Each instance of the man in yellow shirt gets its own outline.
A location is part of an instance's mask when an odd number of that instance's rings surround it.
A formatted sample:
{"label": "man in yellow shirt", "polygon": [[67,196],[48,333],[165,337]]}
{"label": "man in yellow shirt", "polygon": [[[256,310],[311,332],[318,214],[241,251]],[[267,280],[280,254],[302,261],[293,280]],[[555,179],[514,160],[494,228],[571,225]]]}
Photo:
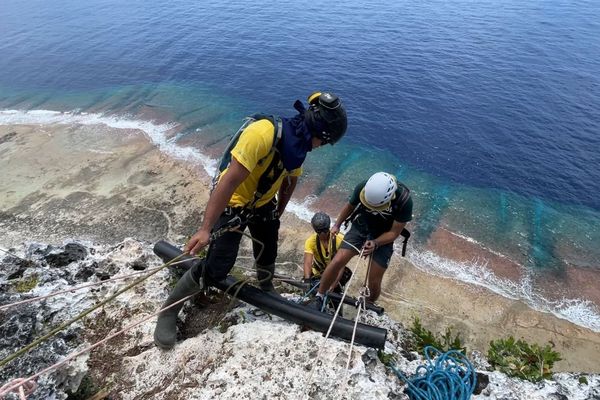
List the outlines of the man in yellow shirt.
{"label": "man in yellow shirt", "polygon": [[[311,287],[317,283],[313,281],[320,279],[321,275],[342,244],[343,238],[343,234],[332,235],[330,231],[330,227],[331,221],[329,216],[322,212],[318,212],[311,218],[311,224],[315,232],[305,242],[305,247],[303,268],[304,270],[304,282]],[[351,277],[352,272],[346,267],[330,289],[331,291],[340,292],[341,287],[343,287]]]}
{"label": "man in yellow shirt", "polygon": [[[228,166],[220,174],[206,206],[202,225],[186,244],[184,251],[196,254],[210,243],[205,260],[186,272],[178,282],[165,303],[164,308],[203,289],[207,282],[219,281],[225,278],[235,263],[243,230],[248,227],[253,238],[253,250],[257,266],[257,274],[261,288],[265,291],[274,292],[272,279],[277,251],[279,220],[295,188],[298,176],[302,173],[301,166],[309,151],[327,143],[334,144],[345,134],[347,123],[346,112],[339,98],[331,93],[317,92],[308,97],[308,109],[298,100],[294,105],[299,114],[292,118],[272,118],[258,119],[245,127],[230,152],[231,158]],[[155,344],[164,349],[172,348],[176,341],[176,318],[184,303],[180,303],[160,313],[154,334]],[[233,220],[240,220],[238,231],[221,231]],[[259,245],[257,241],[263,242],[264,246]]]}

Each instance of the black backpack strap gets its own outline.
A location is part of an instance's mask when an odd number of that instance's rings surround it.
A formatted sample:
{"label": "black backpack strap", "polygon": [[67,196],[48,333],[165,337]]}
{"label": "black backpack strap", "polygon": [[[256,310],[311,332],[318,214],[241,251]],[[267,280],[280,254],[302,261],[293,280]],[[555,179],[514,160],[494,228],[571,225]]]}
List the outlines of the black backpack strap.
{"label": "black backpack strap", "polygon": [[333,260],[337,252],[337,237],[335,236],[331,236],[331,234],[330,233],[330,238],[331,250],[330,248],[331,253],[330,260]]}
{"label": "black backpack strap", "polygon": [[231,138],[219,162],[218,167],[212,180],[211,185],[210,191],[212,192],[216,186],[218,182],[220,175],[229,165],[231,161],[231,152],[239,140],[239,138],[248,125],[254,122],[258,119],[263,119],[261,118],[257,118],[257,115],[255,115],[244,118],[243,123],[233,136]]}
{"label": "black backpack strap", "polygon": [[402,254],[401,252],[402,257],[405,257],[406,251],[407,243],[411,235],[411,234],[405,227],[401,232],[401,236],[405,237],[402,243]]}
{"label": "black backpack strap", "polygon": [[[281,118],[272,116],[267,117],[273,124],[275,128],[274,131],[273,145],[271,150],[268,155],[263,158],[263,160],[273,153],[273,157],[270,163],[259,179],[255,193],[251,202],[247,204],[245,208],[253,210],[260,199],[268,192],[284,171],[283,163],[281,161],[281,155],[278,146],[281,140],[283,127]],[[263,161],[260,159],[259,163]],[[272,175],[270,178],[271,173],[272,171]]]}
{"label": "black backpack strap", "polygon": [[[399,188],[402,188],[402,193],[396,201],[396,207],[400,207],[398,208],[401,209],[405,206],[407,202],[410,197],[410,190],[407,186],[402,183],[398,182]],[[402,243],[402,252],[401,254],[403,258],[406,253],[407,243],[411,235],[411,233],[404,227],[400,234],[404,239]]]}
{"label": "black backpack strap", "polygon": [[397,201],[396,199],[396,203],[401,209],[403,208],[410,197],[410,190],[407,186],[402,183],[398,182],[398,187],[402,189],[402,191],[400,196]]}
{"label": "black backpack strap", "polygon": [[322,262],[313,257],[313,259],[318,268],[321,273],[326,268],[325,262],[325,258],[322,252],[320,244],[320,240],[318,234],[315,237],[315,241],[317,252],[320,258],[320,260],[324,260]]}

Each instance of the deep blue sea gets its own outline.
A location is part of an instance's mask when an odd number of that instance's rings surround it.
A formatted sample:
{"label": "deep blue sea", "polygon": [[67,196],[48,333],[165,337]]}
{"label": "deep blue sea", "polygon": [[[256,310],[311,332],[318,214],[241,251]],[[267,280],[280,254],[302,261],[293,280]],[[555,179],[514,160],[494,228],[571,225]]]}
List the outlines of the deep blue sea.
{"label": "deep blue sea", "polygon": [[[439,0],[414,2],[341,0],[337,2],[247,1],[170,1],[64,0],[59,2],[2,0],[0,4],[0,111],[0,123],[15,122],[6,110],[28,111],[30,118],[40,118],[40,110],[67,111],[71,117],[89,115],[156,123],[155,142],[194,149],[198,154],[216,155],[244,117],[257,111],[293,116],[292,103],[316,90],[331,90],[343,99],[349,114],[349,130],[341,145],[310,154],[300,192],[342,200],[357,181],[381,169],[395,174],[414,191],[415,208],[413,261],[422,268],[482,285],[600,331],[599,309],[570,288],[562,300],[550,299],[536,289],[536,277],[543,273],[567,281],[570,269],[600,269],[600,1]],[[480,259],[468,264],[447,262],[427,252],[429,238],[441,227],[524,266],[530,273],[523,282],[508,283],[481,273]],[[314,209],[319,200],[296,198],[297,213]],[[161,127],[176,126],[175,133]]]}

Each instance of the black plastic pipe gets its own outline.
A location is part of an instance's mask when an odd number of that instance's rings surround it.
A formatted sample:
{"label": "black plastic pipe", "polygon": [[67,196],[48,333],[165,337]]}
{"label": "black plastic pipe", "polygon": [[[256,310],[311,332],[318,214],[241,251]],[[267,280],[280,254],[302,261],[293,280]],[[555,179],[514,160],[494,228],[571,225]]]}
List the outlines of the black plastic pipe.
{"label": "black plastic pipe", "polygon": [[[333,315],[316,311],[308,307],[289,301],[282,297],[267,293],[250,285],[246,284],[237,292],[237,298],[247,303],[260,308],[264,311],[300,325],[308,327],[316,331],[326,333],[333,319]],[[385,344],[387,330],[381,328],[359,323],[356,328],[355,342],[368,347],[383,349]],[[354,327],[354,321],[338,317],[331,331],[331,336],[351,341]],[[154,247],[154,251],[163,261],[167,262],[182,254],[181,250],[166,241],[158,241]],[[228,293],[234,293],[240,282],[229,275],[225,280],[218,282],[210,282],[212,286],[224,291],[229,289]],[[189,263],[182,263],[190,268],[197,261],[190,258]]]}
{"label": "black plastic pipe", "polygon": [[[280,277],[277,279],[288,284],[305,290],[306,285],[303,283],[296,280]],[[366,308],[375,312],[379,315],[383,314],[384,308],[380,306],[375,305],[371,303],[366,303]],[[355,298],[347,295],[344,299],[344,304],[350,305],[356,307],[357,301],[359,301]],[[342,297],[340,293],[329,292],[327,296],[331,299],[335,301],[339,301]]]}

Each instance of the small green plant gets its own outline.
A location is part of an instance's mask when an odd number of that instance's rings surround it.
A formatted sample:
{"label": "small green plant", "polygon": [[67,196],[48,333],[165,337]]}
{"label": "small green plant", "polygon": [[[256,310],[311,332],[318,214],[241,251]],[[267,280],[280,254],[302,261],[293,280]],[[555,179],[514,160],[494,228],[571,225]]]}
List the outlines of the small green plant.
{"label": "small green plant", "polygon": [[560,354],[552,349],[551,345],[547,345],[543,347],[537,344],[530,344],[522,340],[515,340],[512,336],[507,339],[500,339],[490,342],[490,348],[488,351],[488,360],[494,368],[510,376],[519,378],[533,382],[537,382],[543,379],[550,379],[552,375],[552,368],[554,363],[561,360]]}
{"label": "small green plant", "polygon": [[589,384],[588,380],[586,376],[580,376],[578,380],[579,383],[582,384],[587,385]]}
{"label": "small green plant", "polygon": [[385,365],[395,364],[396,358],[395,360],[394,354],[390,353],[386,353],[382,350],[378,350],[378,357],[381,362]]}
{"label": "small green plant", "polygon": [[463,346],[459,333],[453,334],[452,330],[449,326],[443,335],[438,337],[433,333],[423,327],[418,317],[414,317],[412,326],[410,329],[415,339],[415,350],[418,352],[422,352],[425,347],[432,346],[441,351],[446,352],[450,350],[457,350],[466,355],[467,350],[465,346]]}
{"label": "small green plant", "polygon": [[25,277],[18,280],[15,284],[15,290],[20,293],[24,293],[28,292],[37,286],[39,279],[37,275],[33,274],[28,277]]}

